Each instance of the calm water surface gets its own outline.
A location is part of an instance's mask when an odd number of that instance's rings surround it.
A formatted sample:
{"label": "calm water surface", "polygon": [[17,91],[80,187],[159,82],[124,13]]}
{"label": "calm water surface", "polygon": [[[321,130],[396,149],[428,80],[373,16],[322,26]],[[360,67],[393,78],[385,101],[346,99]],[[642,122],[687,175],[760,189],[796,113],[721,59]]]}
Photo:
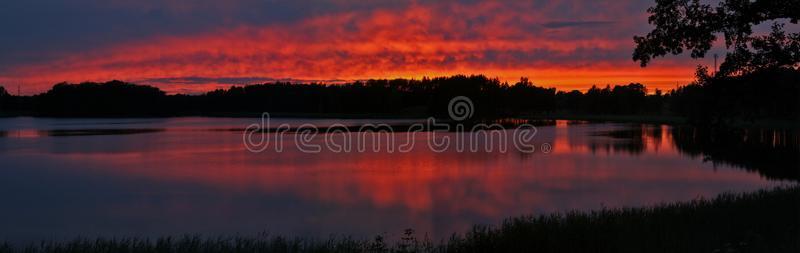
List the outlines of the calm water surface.
{"label": "calm water surface", "polygon": [[[536,142],[552,144],[552,152],[521,153],[510,148],[507,152],[433,152],[424,147],[425,134],[414,135],[419,147],[408,153],[366,152],[305,154],[289,147],[279,152],[250,153],[242,143],[242,132],[225,129],[243,128],[259,120],[218,118],[124,119],[54,119],[10,118],[0,120],[0,234],[0,241],[24,242],[45,239],[70,239],[80,236],[150,236],[192,234],[216,235],[255,234],[263,231],[287,235],[326,237],[332,234],[344,234],[367,238],[381,233],[392,237],[410,227],[439,239],[455,232],[462,232],[474,224],[496,224],[506,217],[577,209],[584,210],[623,206],[635,206],[708,197],[727,191],[742,192],[795,182],[731,162],[712,160],[689,144],[675,143],[695,135],[664,126],[617,124],[570,124],[564,121],[538,128]],[[278,123],[328,125],[336,123],[358,125],[376,120],[272,119]],[[758,134],[771,145],[796,144],[796,136]],[[391,124],[401,124],[409,120],[377,120]],[[405,139],[409,133],[396,133]]]}

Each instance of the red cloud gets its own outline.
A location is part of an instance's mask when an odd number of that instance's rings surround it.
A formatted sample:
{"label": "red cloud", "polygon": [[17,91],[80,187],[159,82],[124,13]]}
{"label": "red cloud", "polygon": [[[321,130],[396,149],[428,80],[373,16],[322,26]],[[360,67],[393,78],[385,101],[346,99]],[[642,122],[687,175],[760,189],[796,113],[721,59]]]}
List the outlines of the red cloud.
{"label": "red cloud", "polygon": [[[17,67],[0,74],[0,83],[23,83],[40,92],[57,82],[103,81],[113,79],[132,81],[165,78],[200,77],[216,78],[259,77],[325,80],[329,79],[410,78],[458,74],[483,74],[511,81],[526,75],[537,84],[565,89],[585,89],[593,85],[641,82],[651,87],[666,89],[673,88],[676,82],[690,81],[694,64],[671,62],[641,70],[628,56],[633,45],[629,36],[613,36],[620,30],[629,30],[630,23],[593,22],[592,29],[582,29],[579,22],[568,22],[555,26],[545,16],[553,7],[539,7],[526,3],[485,2],[472,5],[445,3],[423,5],[413,4],[402,10],[378,10],[345,12],[310,18],[292,24],[255,27],[245,26],[187,36],[148,38],[91,51],[67,54],[55,61]],[[151,83],[170,91],[203,91],[223,84],[210,83],[196,86]],[[586,19],[604,20],[608,17],[597,16]]]}

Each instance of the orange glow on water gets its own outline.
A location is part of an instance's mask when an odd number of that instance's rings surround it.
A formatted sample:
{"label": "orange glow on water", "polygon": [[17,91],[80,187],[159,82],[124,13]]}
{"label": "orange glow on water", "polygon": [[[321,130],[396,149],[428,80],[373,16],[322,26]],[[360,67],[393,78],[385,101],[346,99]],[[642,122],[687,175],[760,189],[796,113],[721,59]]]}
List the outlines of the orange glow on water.
{"label": "orange glow on water", "polygon": [[[272,232],[310,231],[325,236],[335,232],[369,236],[385,232],[397,232],[410,227],[436,238],[445,238],[454,232],[464,232],[473,224],[499,224],[504,218],[572,210],[593,210],[604,207],[637,206],[708,197],[724,192],[747,191],[782,184],[765,178],[756,172],[703,162],[701,157],[691,157],[678,148],[677,132],[666,126],[639,127],[628,125],[557,122],[555,126],[540,126],[535,142],[553,144],[552,152],[527,154],[518,152],[457,152],[452,149],[441,153],[430,151],[422,134],[411,152],[338,152],[304,153],[294,148],[293,137],[286,136],[283,153],[268,149],[262,153],[250,153],[243,145],[241,132],[207,130],[248,122],[242,119],[174,118],[156,122],[128,121],[133,126],[163,126],[165,131],[128,135],[71,136],[48,136],[45,130],[31,136],[10,132],[2,140],[24,144],[3,146],[4,156],[12,166],[3,172],[20,176],[7,179],[11,188],[8,196],[44,196],[54,200],[51,209],[72,215],[21,216],[23,221],[49,221],[41,226],[50,230],[79,228],[79,232],[111,230],[118,232],[121,224],[132,233],[179,233],[185,231],[228,232],[258,232],[268,229]],[[12,213],[44,212],[38,201],[20,201]],[[621,129],[638,138],[618,138],[597,134]],[[48,127],[72,120],[13,119],[19,121],[33,121]],[[95,126],[101,122],[87,121],[85,126]],[[15,227],[27,227],[32,222],[25,222]],[[51,183],[54,177],[65,183]],[[312,142],[322,144],[321,136]],[[404,139],[407,133],[395,133]]]}
{"label": "orange glow on water", "polygon": [[[305,199],[344,206],[367,204],[376,208],[400,208],[416,214],[429,213],[434,211],[447,213],[472,212],[485,216],[504,217],[512,210],[562,210],[566,208],[586,208],[577,201],[565,203],[551,198],[554,192],[596,188],[610,194],[599,199],[592,195],[572,196],[594,204],[593,199],[608,204],[623,203],[633,200],[645,203],[659,203],[664,196],[656,187],[648,190],[643,186],[676,183],[691,185],[681,189],[669,189],[670,194],[686,199],[711,193],[709,189],[701,187],[707,180],[735,185],[759,184],[763,180],[747,171],[731,170],[719,173],[708,164],[687,160],[677,151],[666,126],[653,126],[665,131],[655,135],[643,135],[642,154],[630,154],[626,148],[612,145],[617,141],[602,137],[569,134],[564,121],[559,121],[551,136],[544,140],[553,145],[553,153],[520,154],[516,152],[502,153],[486,153],[430,152],[420,139],[411,153],[366,152],[336,153],[326,152],[309,154],[293,150],[294,144],[288,143],[284,152],[255,154],[246,151],[237,138],[219,138],[220,132],[171,133],[175,139],[212,137],[217,141],[200,146],[184,142],[166,142],[154,149],[133,152],[69,155],[69,159],[84,160],[116,168],[105,172],[125,177],[142,177],[153,180],[175,183],[197,183],[218,188],[224,191],[245,192],[251,191],[296,195]],[[630,183],[642,186],[635,195],[630,189]],[[622,159],[624,164],[606,159]]]}

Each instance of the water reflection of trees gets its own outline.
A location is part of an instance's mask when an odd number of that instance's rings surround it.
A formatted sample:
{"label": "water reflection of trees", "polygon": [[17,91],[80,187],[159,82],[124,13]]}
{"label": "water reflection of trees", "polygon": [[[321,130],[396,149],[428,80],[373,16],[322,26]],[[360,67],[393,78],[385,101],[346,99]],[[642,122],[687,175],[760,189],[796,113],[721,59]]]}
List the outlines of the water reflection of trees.
{"label": "water reflection of trees", "polygon": [[632,125],[622,129],[594,133],[595,138],[589,141],[589,149],[594,153],[599,151],[612,152],[621,152],[636,155],[641,154],[650,148],[657,148],[665,142],[671,143],[678,152],[694,157],[699,157],[716,165],[724,165],[756,172],[769,179],[776,179],[800,181],[800,137],[796,130],[756,129],[713,129],[689,127],[665,127],[649,125]]}
{"label": "water reflection of trees", "polygon": [[682,152],[694,156],[702,156],[704,160],[756,172],[767,178],[773,179],[800,180],[800,144],[800,137],[795,130],[740,129],[714,130],[696,128],[676,127],[671,129],[672,135],[676,148]]}
{"label": "water reflection of trees", "polygon": [[661,144],[663,132],[661,126],[645,125],[632,125],[631,127],[622,129],[594,133],[593,136],[609,137],[607,138],[593,138],[588,141],[588,148],[592,153],[603,152],[618,152],[636,155],[641,154],[647,149],[648,144],[652,145],[656,147]]}

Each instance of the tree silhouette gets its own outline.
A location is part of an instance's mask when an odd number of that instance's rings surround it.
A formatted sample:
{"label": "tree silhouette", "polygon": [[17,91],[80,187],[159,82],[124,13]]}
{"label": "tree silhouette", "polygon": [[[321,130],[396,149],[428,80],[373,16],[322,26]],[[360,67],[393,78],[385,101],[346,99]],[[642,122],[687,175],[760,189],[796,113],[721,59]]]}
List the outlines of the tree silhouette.
{"label": "tree silhouette", "polygon": [[576,90],[567,92],[537,86],[524,77],[513,85],[483,75],[442,77],[417,79],[369,80],[338,84],[294,83],[279,82],[230,87],[196,95],[169,95],[155,87],[112,81],[104,83],[58,84],[45,93],[31,96],[4,95],[0,89],[0,115],[15,115],[70,117],[114,117],[204,115],[210,116],[229,115],[259,115],[263,112],[286,115],[316,114],[322,116],[348,115],[359,116],[379,115],[387,117],[428,116],[447,118],[449,101],[456,96],[467,96],[474,102],[474,120],[489,120],[507,117],[527,116],[556,112],[580,114],[637,115],[677,115],[692,119],[726,118],[735,120],[748,119],[798,119],[800,112],[800,70],[782,68],[734,77],[711,77],[701,68],[699,82],[664,94],[657,90],[651,95],[643,84],[636,83],[599,87],[595,86],[584,93]]}
{"label": "tree silhouette", "polygon": [[796,120],[800,119],[800,70],[789,68],[780,68],[766,69],[740,76],[710,76],[706,68],[700,67],[697,74],[698,80],[694,83],[675,90],[668,94],[671,107],[674,112],[687,118],[697,124],[725,125],[739,121],[752,121],[762,119],[771,119]]}
{"label": "tree silhouette", "polygon": [[[691,51],[691,58],[702,58],[711,48],[719,32],[724,35],[726,47],[730,49],[722,66],[720,74],[725,75],[750,73],[760,69],[780,67],[797,67],[800,62],[800,33],[786,34],[783,30],[783,24],[778,24],[778,20],[787,19],[795,25],[800,17],[800,0],[723,0],[715,9],[708,4],[703,4],[698,0],[656,0],[656,6],[649,8],[649,23],[655,25],[655,29],[643,37],[635,36],[636,48],[633,54],[634,61],[639,61],[644,68],[652,59],[670,54],[679,55],[685,50]],[[753,36],[752,26],[775,20],[771,34],[764,36]]]}
{"label": "tree silhouette", "polygon": [[45,93],[35,96],[37,102],[36,107],[41,114],[49,116],[122,116],[157,115],[168,109],[159,107],[165,96],[164,92],[155,87],[131,84],[115,80],[101,84],[95,83],[68,84],[64,83],[57,84],[50,90]]}
{"label": "tree silhouette", "polygon": [[8,101],[10,97],[10,96],[3,86],[0,86],[0,113],[1,113],[7,110],[6,108],[8,108],[7,104],[9,103]]}
{"label": "tree silhouette", "polygon": [[467,96],[474,102],[474,119],[478,120],[553,112],[557,110],[583,113],[628,114],[659,113],[666,102],[661,94],[647,95],[643,84],[634,84],[592,89],[586,94],[577,91],[557,93],[555,88],[547,88],[536,86],[526,78],[511,84],[481,75],[454,75],[456,76],[416,79],[376,79],[339,84],[295,83],[280,82],[248,85],[220,89],[197,95],[167,95],[158,88],[115,81],[103,83],[57,84],[47,92],[32,96],[10,96],[4,107],[0,107],[0,112],[7,114],[68,117],[82,116],[101,117],[143,116],[210,115],[246,115],[264,112],[293,115],[307,113],[325,115],[354,114],[364,115],[449,117],[448,106],[451,99],[457,96]]}
{"label": "tree silhouette", "polygon": [[766,36],[758,36],[751,38],[750,43],[754,51],[752,52],[743,46],[737,46],[733,52],[729,53],[725,61],[720,67],[719,74],[723,76],[754,73],[759,70],[792,67],[796,67],[800,61],[800,33],[796,33],[787,35],[783,29],[784,24],[773,24],[771,33]]}

